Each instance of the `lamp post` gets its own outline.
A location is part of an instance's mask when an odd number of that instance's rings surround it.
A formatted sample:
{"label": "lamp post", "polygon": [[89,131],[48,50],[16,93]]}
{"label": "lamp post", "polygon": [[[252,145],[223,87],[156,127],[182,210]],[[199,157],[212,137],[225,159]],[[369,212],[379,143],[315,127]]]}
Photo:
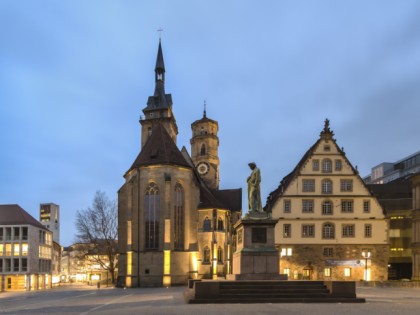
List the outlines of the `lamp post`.
{"label": "lamp post", "polygon": [[370,258],[371,254],[371,252],[369,251],[362,251],[362,255],[365,260],[365,271],[364,280],[367,281],[368,279],[368,267],[367,262],[368,264],[368,259]]}

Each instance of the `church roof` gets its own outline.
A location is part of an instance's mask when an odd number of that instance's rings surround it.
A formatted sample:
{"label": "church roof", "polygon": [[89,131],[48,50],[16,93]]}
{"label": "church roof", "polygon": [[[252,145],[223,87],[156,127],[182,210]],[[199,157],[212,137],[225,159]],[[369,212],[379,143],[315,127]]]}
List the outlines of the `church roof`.
{"label": "church roof", "polygon": [[186,167],[191,168],[191,167],[186,160],[162,124],[158,123],[153,127],[151,134],[149,138],[146,142],[143,148],[130,168],[130,170],[136,168],[143,166],[160,164],[167,165],[174,165]]}
{"label": "church roof", "polygon": [[35,226],[39,228],[46,229],[43,225],[17,204],[10,204],[8,205],[0,205],[0,225],[30,225]]}

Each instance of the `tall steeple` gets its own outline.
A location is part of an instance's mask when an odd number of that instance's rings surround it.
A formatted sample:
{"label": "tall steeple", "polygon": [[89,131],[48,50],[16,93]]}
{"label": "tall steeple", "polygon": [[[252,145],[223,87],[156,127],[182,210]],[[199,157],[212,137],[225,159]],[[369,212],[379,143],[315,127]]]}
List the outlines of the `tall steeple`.
{"label": "tall steeple", "polygon": [[160,123],[165,127],[172,139],[176,142],[176,135],[178,134],[178,130],[174,116],[172,112],[172,98],[171,94],[166,94],[164,85],[165,79],[165,69],[161,41],[159,38],[159,43],[157,56],[155,70],[155,90],[153,96],[149,96],[146,107],[143,111],[145,118],[140,117],[140,122],[142,126],[142,138],[141,142],[143,147],[150,135],[155,124]]}

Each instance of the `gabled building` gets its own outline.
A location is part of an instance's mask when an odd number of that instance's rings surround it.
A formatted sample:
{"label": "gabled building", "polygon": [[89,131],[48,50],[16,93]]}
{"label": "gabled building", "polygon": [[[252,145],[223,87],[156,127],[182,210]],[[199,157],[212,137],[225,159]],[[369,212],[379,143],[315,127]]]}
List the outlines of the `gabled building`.
{"label": "gabled building", "polygon": [[281,253],[280,272],[288,275],[290,279],[337,280],[386,280],[388,259],[388,222],[385,217],[382,207],[363,182],[359,175],[333,137],[334,133],[330,130],[329,121],[326,119],[324,128],[315,144],[307,151],[291,173],[284,177],[278,188],[269,194],[265,210],[273,213],[271,217],[279,219],[275,229],[275,242]]}
{"label": "gabled building", "polygon": [[185,284],[189,278],[212,278],[225,275],[231,272],[233,246],[232,241],[232,225],[241,216],[241,189],[219,190],[218,126],[217,122],[208,118],[205,111],[203,117],[192,124],[191,158],[184,146],[180,151],[176,145],[178,129],[172,107],[172,95],[165,92],[165,69],[160,41],[155,70],[155,90],[153,96],[149,97],[141,119],[141,151],[124,176],[125,182],[118,192],[118,232],[119,252],[118,285],[130,287],[145,286],[167,286],[173,284]]}
{"label": "gabled building", "polygon": [[52,280],[52,259],[53,247],[52,232],[47,229],[39,222],[17,204],[0,205],[0,291],[19,290],[35,290],[51,288]]}

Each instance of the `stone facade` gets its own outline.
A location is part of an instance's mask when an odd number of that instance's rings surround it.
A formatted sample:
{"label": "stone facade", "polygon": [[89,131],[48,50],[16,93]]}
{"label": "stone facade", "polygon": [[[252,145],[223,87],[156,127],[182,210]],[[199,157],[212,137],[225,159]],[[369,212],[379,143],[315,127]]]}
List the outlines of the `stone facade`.
{"label": "stone facade", "polygon": [[[281,253],[280,272],[288,274],[290,278],[297,278],[327,280],[386,280],[388,259],[388,222],[380,205],[363,182],[357,171],[348,160],[343,150],[339,148],[327,121],[318,141],[309,149],[293,171],[282,180],[279,187],[268,196],[266,210],[272,212],[273,218],[279,219],[275,233],[276,245]],[[362,252],[370,253],[367,269],[363,269],[365,262]]]}
{"label": "stone facade", "polygon": [[142,110],[145,116],[140,121],[142,128],[142,144],[140,153],[128,171],[124,174],[125,182],[118,192],[118,234],[119,250],[118,285],[130,287],[147,286],[167,286],[175,284],[186,284],[189,279],[212,278],[222,277],[231,272],[233,246],[232,225],[241,214],[241,189],[219,190],[218,123],[204,116],[192,124],[191,157],[185,148],[179,150],[176,145],[177,127],[172,109],[172,97],[164,91],[165,70],[160,42],[155,70],[155,94],[149,97],[146,108]]}

